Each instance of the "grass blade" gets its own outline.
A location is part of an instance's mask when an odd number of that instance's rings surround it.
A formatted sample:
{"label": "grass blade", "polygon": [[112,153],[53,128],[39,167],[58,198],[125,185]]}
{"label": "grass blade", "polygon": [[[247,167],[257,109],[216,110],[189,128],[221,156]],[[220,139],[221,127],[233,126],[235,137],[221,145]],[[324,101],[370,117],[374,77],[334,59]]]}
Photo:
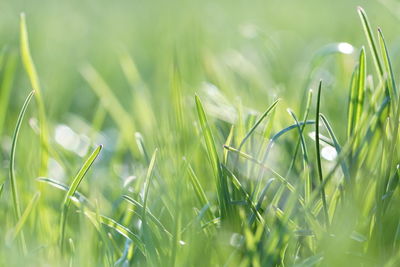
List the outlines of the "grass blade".
{"label": "grass blade", "polygon": [[209,125],[202,105],[200,99],[196,94],[195,99],[198,116],[206,145],[208,153],[209,158],[211,163],[214,175],[216,179],[217,191],[221,214],[221,218],[225,218],[228,214],[229,209],[228,204],[230,200],[228,188],[226,178],[223,174],[221,168],[220,162],[217,151],[216,152],[215,142]]}
{"label": "grass blade", "polygon": [[385,68],[387,84],[389,91],[390,96],[393,101],[397,101],[397,97],[398,93],[397,90],[391,62],[389,57],[387,48],[385,40],[383,34],[382,30],[378,27],[378,37],[381,50],[381,53],[383,60]]}
{"label": "grass blade", "polygon": [[149,193],[151,178],[153,175],[153,171],[155,167],[155,164],[158,150],[156,149],[153,154],[148,168],[147,170],[144,187],[143,207],[142,212],[142,234],[144,239],[145,249],[145,254],[149,261],[149,266],[155,266],[158,258],[156,248],[155,248],[151,232],[147,222],[147,205]]}
{"label": "grass blade", "polygon": [[353,73],[350,92],[348,110],[348,119],[347,134],[348,138],[353,134],[359,123],[362,114],[364,101],[364,97],[366,77],[366,63],[365,50],[366,49],[362,48],[359,57],[359,61],[358,66]]}
{"label": "grass blade", "polygon": [[48,159],[49,158],[48,153],[50,147],[48,142],[49,138],[47,122],[44,103],[38,75],[30,52],[28,34],[25,15],[24,13],[21,13],[20,18],[20,46],[22,62],[26,72],[28,76],[32,87],[35,92],[35,98],[38,106],[40,129],[40,138],[42,147],[41,154],[41,166],[39,172],[39,176],[46,176],[47,171]]}
{"label": "grass blade", "polygon": [[102,145],[99,145],[92,153],[85,162],[77,174],[74,178],[65,196],[62,206],[62,210],[60,224],[60,246],[62,251],[63,249],[64,237],[65,233],[65,229],[67,217],[68,210],[71,202],[71,198],[75,193],[77,189],[83,178],[90,168],[94,161],[96,159],[102,148]]}
{"label": "grass blade", "polygon": [[5,119],[6,119],[9,104],[10,96],[15,74],[16,74],[17,61],[17,57],[16,53],[11,53],[8,57],[5,64],[4,69],[2,69],[3,75],[1,84],[0,89],[0,136],[3,132]]}
{"label": "grass blade", "polygon": [[150,179],[151,179],[155,164],[156,160],[157,152],[158,150],[156,149],[153,154],[147,171],[145,182],[145,193],[143,203],[143,221],[147,220],[146,219],[147,209],[147,204],[148,196],[150,185]]}
{"label": "grass blade", "polygon": [[[191,184],[195,192],[197,198],[201,206],[202,207],[203,207],[210,204],[204,191],[194,171],[190,165],[188,163],[188,170],[190,181]],[[207,213],[209,217],[209,220],[211,220],[215,218],[215,217],[211,210],[209,209],[207,209]]]}
{"label": "grass blade", "polygon": [[35,208],[40,196],[40,192],[36,192],[32,199],[27,206],[19,220],[14,228],[13,232],[12,230],[10,241],[12,242],[17,237],[32,211]]}
{"label": "grass blade", "polygon": [[371,27],[366,14],[364,10],[360,7],[357,8],[360,17],[365,34],[372,53],[374,63],[378,74],[380,79],[382,79],[384,73],[383,70],[382,64],[379,56],[378,51],[374,37],[372,33]]}
{"label": "grass blade", "polygon": [[[23,105],[19,114],[14,132],[12,140],[10,159],[9,168],[9,173],[11,188],[13,202],[14,212],[15,217],[16,221],[19,221],[21,217],[21,206],[20,206],[18,190],[16,177],[15,170],[15,158],[17,143],[18,138],[23,118],[27,109],[29,102],[30,102],[35,91],[32,91],[28,96],[25,101]],[[26,251],[26,247],[23,232],[20,236],[21,238],[21,242],[23,250]]]}
{"label": "grass blade", "polygon": [[278,99],[274,101],[260,117],[255,123],[242,140],[239,146],[238,145],[238,150],[241,150],[242,147],[247,140],[260,124],[271,112],[272,111],[273,111],[280,100],[281,99]]}
{"label": "grass blade", "polygon": [[[320,183],[323,183],[323,178],[321,162],[320,147],[319,125],[320,111],[321,90],[322,88],[322,81],[320,81],[318,89],[317,100],[316,112],[315,127],[315,138],[317,161],[317,166],[319,178]],[[329,222],[328,211],[327,207],[325,191],[324,187],[322,187],[321,192],[322,201],[324,209],[324,213],[326,225],[327,228],[329,228]]]}

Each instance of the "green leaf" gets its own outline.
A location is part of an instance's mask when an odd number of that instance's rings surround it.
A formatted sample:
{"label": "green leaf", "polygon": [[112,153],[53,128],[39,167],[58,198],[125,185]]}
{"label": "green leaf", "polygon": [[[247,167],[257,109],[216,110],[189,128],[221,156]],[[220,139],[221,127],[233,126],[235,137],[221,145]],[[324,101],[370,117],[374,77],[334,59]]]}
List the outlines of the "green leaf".
{"label": "green leaf", "polygon": [[60,242],[61,250],[63,250],[64,237],[65,233],[65,228],[67,219],[67,215],[69,207],[71,202],[71,198],[75,193],[79,185],[84,177],[99,154],[102,148],[102,145],[99,145],[92,153],[85,162],[77,174],[74,178],[64,198],[64,200],[62,206],[62,210],[60,224]]}
{"label": "green leaf", "polygon": [[218,197],[220,208],[222,218],[225,218],[228,214],[229,209],[228,205],[230,201],[229,193],[226,178],[222,172],[220,162],[217,151],[215,145],[214,139],[209,125],[202,105],[200,99],[196,94],[195,99],[197,112],[207,149],[209,158],[211,163],[214,175],[216,179]]}
{"label": "green leaf", "polygon": [[[315,141],[316,146],[317,166],[318,174],[320,183],[323,183],[323,178],[321,161],[320,148],[319,124],[320,112],[321,93],[322,85],[322,81],[320,81],[318,89],[317,101],[315,121],[315,137],[316,143]],[[326,200],[326,196],[324,187],[322,187],[321,192],[322,201],[324,209],[324,213],[325,217],[326,226],[328,229],[330,224],[329,221],[328,210]]]}
{"label": "green leaf", "polygon": [[47,172],[48,160],[48,151],[50,150],[48,129],[46,116],[45,107],[42,95],[42,92],[37,72],[30,52],[28,34],[27,30],[25,14],[21,12],[20,19],[20,47],[22,62],[26,72],[29,78],[31,86],[35,92],[35,98],[38,106],[40,129],[40,138],[42,147],[41,154],[41,164],[39,172],[39,176],[45,176]]}
{"label": "green leaf", "polygon": [[[378,32],[379,42],[381,50],[381,54],[383,59],[385,70],[385,74],[386,82],[388,87],[390,98],[391,96],[392,103],[395,103],[394,107],[399,104],[398,103],[398,99],[397,98],[398,94],[397,90],[391,62],[389,57],[387,48],[383,34],[382,30],[378,27]],[[395,109],[396,108],[391,109],[394,111]]]}
{"label": "green leaf", "polygon": [[240,143],[239,147],[238,145],[238,150],[242,150],[241,149],[247,140],[260,124],[269,114],[273,111],[280,100],[281,99],[278,99],[274,101],[267,109],[259,118],[252,127],[247,133]]}
{"label": "green leaf", "polygon": [[35,194],[24,211],[22,215],[14,228],[11,234],[10,241],[11,243],[16,238],[21,231],[29,216],[34,208],[35,208],[40,196],[40,192],[36,192]]}
{"label": "green leaf", "polygon": [[376,69],[380,79],[382,79],[383,75],[383,69],[381,61],[379,56],[378,51],[374,37],[372,33],[371,27],[366,14],[364,10],[360,7],[357,8],[362,24],[367,40],[371,50]]}
{"label": "green leaf", "polygon": [[[190,182],[195,192],[197,198],[201,206],[203,207],[207,205],[210,205],[210,203],[194,171],[190,165],[189,163],[188,166],[188,170]],[[211,220],[215,218],[215,216],[214,215],[210,209],[207,209],[207,213],[209,217],[209,220]]]}
{"label": "green leaf", "polygon": [[[9,173],[10,181],[12,196],[14,211],[16,221],[19,221],[21,217],[21,210],[18,191],[17,181],[15,171],[15,158],[17,143],[18,138],[23,118],[27,109],[28,105],[31,99],[34,94],[33,90],[28,96],[25,101],[23,105],[19,114],[14,132],[12,140],[9,168]],[[22,248],[25,253],[26,247],[23,234],[21,231],[21,240]]]}
{"label": "green leaf", "polygon": [[358,66],[354,72],[352,78],[351,89],[349,98],[348,115],[348,126],[347,133],[348,139],[352,135],[357,128],[360,122],[361,117],[363,110],[365,90],[366,74],[366,62],[365,51],[362,47],[359,57],[359,61]]}

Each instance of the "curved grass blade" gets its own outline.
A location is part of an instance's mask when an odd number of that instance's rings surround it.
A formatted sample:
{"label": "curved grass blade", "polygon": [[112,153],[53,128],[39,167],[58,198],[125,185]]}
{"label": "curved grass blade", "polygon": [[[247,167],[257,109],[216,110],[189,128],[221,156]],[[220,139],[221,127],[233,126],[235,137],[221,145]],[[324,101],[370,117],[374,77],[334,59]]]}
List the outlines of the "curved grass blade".
{"label": "curved grass blade", "polygon": [[372,33],[371,27],[368,20],[367,16],[364,10],[360,7],[357,8],[360,17],[365,34],[371,50],[375,66],[380,79],[382,79],[384,73],[383,70],[382,64],[379,56],[378,51],[374,37]]}
{"label": "curved grass blade", "polygon": [[[320,148],[319,124],[320,112],[321,88],[322,90],[322,81],[320,81],[318,89],[317,100],[315,126],[316,153],[317,161],[317,166],[320,183],[323,183],[323,178],[321,161]],[[329,228],[329,224],[328,210],[326,200],[325,190],[323,186],[321,190],[321,195],[324,209],[324,213],[326,225],[327,228]]]}
{"label": "curved grass blade", "polygon": [[[15,156],[17,144],[18,137],[22,122],[24,116],[29,103],[34,95],[35,91],[32,91],[28,96],[25,101],[23,105],[19,114],[14,132],[12,140],[11,150],[10,157],[9,170],[10,182],[12,194],[14,213],[16,221],[19,221],[21,217],[21,209],[20,205],[19,198],[17,183],[15,172]],[[21,231],[21,242],[23,251],[26,252],[26,247],[23,234]]]}
{"label": "curved grass blade", "polygon": [[220,208],[221,214],[221,218],[225,218],[228,213],[229,208],[228,206],[230,199],[227,182],[222,172],[219,158],[217,153],[213,136],[210,128],[202,105],[200,99],[196,94],[195,99],[198,116],[202,130],[208,153],[209,158],[211,163],[214,175],[216,179],[217,188],[217,192]]}
{"label": "curved grass blade", "polygon": [[65,229],[67,217],[68,210],[71,202],[71,198],[75,193],[77,189],[83,178],[93,163],[95,159],[96,159],[102,148],[102,145],[99,145],[92,153],[85,162],[77,174],[74,178],[65,196],[62,206],[62,210],[60,224],[60,242],[61,252],[63,249],[64,237],[65,233]]}
{"label": "curved grass blade", "polygon": [[35,208],[40,196],[40,192],[36,192],[32,199],[29,203],[13,230],[11,234],[9,242],[12,242],[18,235],[22,229],[32,211]]}
{"label": "curved grass blade", "polygon": [[0,197],[1,197],[4,187],[4,183],[0,185]]}
{"label": "curved grass blade", "polygon": [[293,124],[285,128],[273,135],[270,139],[270,141],[266,150],[266,152],[263,161],[264,162],[266,161],[274,143],[284,134],[298,127],[299,126],[315,124],[315,121],[313,120],[309,120],[301,122],[294,124]]}
{"label": "curved grass blade", "polygon": [[50,147],[48,142],[49,138],[47,122],[44,103],[38,75],[30,52],[28,34],[25,15],[24,13],[21,13],[20,18],[20,44],[21,56],[24,67],[26,72],[28,76],[32,87],[35,92],[35,98],[38,106],[40,129],[40,139],[42,147],[41,154],[41,164],[39,172],[39,176],[45,176],[47,172],[48,158],[49,160],[48,152]]}

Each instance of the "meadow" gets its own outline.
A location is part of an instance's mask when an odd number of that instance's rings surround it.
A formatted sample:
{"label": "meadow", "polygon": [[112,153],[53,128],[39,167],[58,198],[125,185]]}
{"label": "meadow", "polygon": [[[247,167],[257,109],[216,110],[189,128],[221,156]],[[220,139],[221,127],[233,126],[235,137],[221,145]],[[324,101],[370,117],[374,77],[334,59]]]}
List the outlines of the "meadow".
{"label": "meadow", "polygon": [[339,266],[400,266],[400,260],[400,169],[399,133],[400,93],[397,85],[400,51],[397,26],[400,18],[400,4],[393,0],[369,1],[240,1],[154,1],[22,1],[0,2],[0,219],[0,266]]}

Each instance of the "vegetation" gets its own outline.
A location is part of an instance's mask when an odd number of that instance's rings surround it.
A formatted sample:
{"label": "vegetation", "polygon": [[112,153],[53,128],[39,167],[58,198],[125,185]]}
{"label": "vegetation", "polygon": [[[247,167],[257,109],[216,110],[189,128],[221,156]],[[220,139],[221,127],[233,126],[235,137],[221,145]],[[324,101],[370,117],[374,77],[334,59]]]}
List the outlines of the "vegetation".
{"label": "vegetation", "polygon": [[[2,161],[8,164],[0,172],[0,265],[99,266],[398,266],[400,262],[400,193],[399,189],[400,165],[399,135],[400,93],[397,88],[395,67],[382,30],[373,28],[361,6],[357,10],[360,19],[359,36],[365,36],[365,47],[358,49],[348,43],[332,43],[313,54],[302,77],[290,91],[283,91],[279,99],[277,91],[266,90],[270,83],[256,67],[264,65],[250,55],[232,51],[221,58],[205,50],[198,54],[192,39],[177,44],[162,62],[162,72],[167,72],[168,80],[146,80],[145,73],[126,48],[118,49],[118,74],[108,76],[94,65],[86,63],[77,67],[82,78],[79,82],[67,82],[70,86],[84,84],[78,93],[79,106],[68,105],[68,94],[61,88],[55,107],[46,91],[54,89],[42,85],[34,60],[35,50],[30,48],[29,16],[20,15],[19,52],[5,47],[0,57],[0,133],[2,140]],[[30,90],[25,90],[18,85],[18,79],[27,79]],[[244,33],[251,36],[256,30],[248,26]],[[291,72],[287,71],[276,76],[290,78]],[[192,83],[198,84],[200,90],[191,89]],[[116,77],[124,82],[110,83]]]}

